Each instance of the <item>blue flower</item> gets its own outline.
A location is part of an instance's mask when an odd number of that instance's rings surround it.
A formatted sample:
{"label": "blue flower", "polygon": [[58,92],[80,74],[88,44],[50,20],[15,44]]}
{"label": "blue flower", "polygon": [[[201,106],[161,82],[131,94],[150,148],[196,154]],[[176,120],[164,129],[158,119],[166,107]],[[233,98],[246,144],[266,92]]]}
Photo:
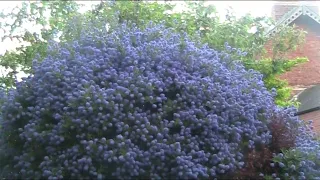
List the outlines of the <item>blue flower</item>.
{"label": "blue flower", "polygon": [[[99,27],[99,23],[91,22],[85,30],[80,32],[79,38],[69,42],[49,43],[48,56],[40,63],[35,63],[33,67],[34,74],[27,78],[3,98],[5,102],[2,108],[0,134],[8,134],[6,138],[1,136],[0,151],[11,150],[0,154],[9,160],[7,169],[12,173],[8,177],[22,178],[23,177],[59,179],[103,179],[107,177],[118,179],[130,179],[134,178],[167,179],[179,176],[178,179],[198,179],[217,178],[245,167],[245,144],[254,149],[256,144],[269,143],[272,137],[268,127],[269,119],[275,115],[293,122],[299,121],[289,114],[294,110],[280,108],[274,104],[272,94],[264,87],[261,74],[253,70],[246,70],[243,65],[232,60],[228,52],[219,52],[163,27],[151,25],[142,30],[124,24],[111,32]],[[70,24],[71,29],[77,26]],[[312,140],[311,145],[317,145]]]}

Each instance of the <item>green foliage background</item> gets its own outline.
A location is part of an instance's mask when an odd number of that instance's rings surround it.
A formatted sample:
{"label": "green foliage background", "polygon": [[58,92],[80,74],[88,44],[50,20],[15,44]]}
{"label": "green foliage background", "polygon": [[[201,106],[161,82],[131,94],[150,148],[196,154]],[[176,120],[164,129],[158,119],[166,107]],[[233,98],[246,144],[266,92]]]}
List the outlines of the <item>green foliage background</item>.
{"label": "green foliage background", "polygon": [[[235,60],[241,60],[247,69],[255,69],[263,74],[266,87],[270,90],[276,88],[277,94],[275,101],[280,106],[295,105],[298,103],[290,101],[291,90],[286,81],[280,80],[278,76],[300,63],[307,61],[307,58],[287,59],[286,55],[297,48],[304,42],[305,33],[292,27],[282,27],[282,31],[273,36],[266,36],[267,28],[275,24],[270,18],[264,17],[253,17],[249,14],[237,19],[231,10],[228,12],[223,22],[217,12],[215,7],[211,5],[207,6],[202,2],[180,2],[187,4],[183,12],[174,12],[175,5],[163,2],[162,3],[138,1],[103,1],[84,14],[78,12],[80,5],[73,1],[32,1],[30,2],[22,2],[22,6],[9,13],[0,13],[0,27],[6,34],[2,39],[10,38],[11,40],[16,39],[22,42],[26,42],[29,44],[18,47],[15,51],[7,52],[0,56],[0,65],[8,69],[9,73],[5,77],[1,77],[0,84],[7,89],[14,87],[15,77],[19,69],[28,74],[32,73],[31,67],[33,59],[43,60],[47,54],[47,42],[57,37],[61,41],[68,41],[79,37],[79,32],[83,30],[84,24],[88,23],[93,20],[98,20],[101,24],[103,28],[106,23],[111,33],[113,28],[124,22],[128,22],[136,25],[141,28],[145,28],[150,21],[154,23],[162,23],[180,33],[189,35],[189,37],[199,40],[211,47],[222,51],[226,50],[225,41],[232,47],[248,53],[244,56],[240,56],[236,53],[232,54]],[[15,30],[23,28],[25,23],[33,23],[43,27],[39,34],[24,28],[24,33],[18,35]],[[68,21],[73,21],[75,17],[79,20],[76,24],[78,31],[71,31],[67,24]],[[267,55],[265,45],[271,41],[271,54]],[[14,19],[13,23],[7,23],[5,20],[9,18]],[[253,34],[249,31],[255,26],[256,30]]]}

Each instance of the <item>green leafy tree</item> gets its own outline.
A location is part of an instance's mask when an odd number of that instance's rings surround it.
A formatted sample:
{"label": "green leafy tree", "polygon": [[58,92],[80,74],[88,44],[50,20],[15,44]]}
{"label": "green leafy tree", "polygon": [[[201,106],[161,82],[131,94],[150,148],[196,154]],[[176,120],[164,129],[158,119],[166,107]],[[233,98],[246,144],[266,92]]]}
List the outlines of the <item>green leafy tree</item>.
{"label": "green leafy tree", "polygon": [[[40,2],[24,2],[22,7],[17,11],[12,12],[8,14],[0,14],[3,19],[9,17],[15,19],[14,24],[1,24],[1,29],[8,29],[8,34],[4,37],[16,38],[29,43],[27,46],[18,47],[15,51],[8,52],[0,57],[0,65],[12,69],[7,76],[2,78],[1,83],[8,87],[14,86],[14,76],[17,72],[17,67],[21,66],[23,71],[27,73],[32,73],[31,65],[34,58],[39,54],[37,59],[41,60],[47,54],[47,41],[58,37],[60,41],[67,41],[79,37],[79,33],[84,24],[97,19],[102,23],[106,24],[111,32],[115,28],[125,21],[138,25],[138,27],[143,28],[151,21],[154,23],[162,23],[178,32],[188,34],[189,37],[197,39],[211,47],[223,51],[228,50],[229,46],[237,49],[232,55],[235,60],[241,60],[247,69],[254,69],[260,71],[264,76],[264,82],[269,90],[275,88],[277,92],[276,103],[283,106],[289,105],[295,103],[289,101],[291,90],[286,81],[280,80],[277,75],[289,70],[292,67],[307,60],[304,58],[292,59],[288,59],[286,55],[290,52],[295,50],[299,45],[303,43],[305,33],[292,27],[283,27],[282,31],[273,36],[266,36],[266,29],[275,23],[268,18],[264,17],[253,17],[248,14],[240,18],[236,18],[232,11],[226,14],[225,21],[221,20],[214,6],[211,5],[207,6],[202,2],[184,2],[186,6],[185,10],[181,12],[175,12],[175,5],[168,3],[125,1],[102,1],[91,10],[85,13],[80,15],[78,10],[81,6],[73,1],[42,1]],[[18,27],[23,27],[23,23],[34,23],[48,28],[42,28],[40,33],[31,33],[28,29],[22,36],[14,36],[13,31]],[[74,30],[74,27],[67,27],[67,22],[72,20],[75,16],[81,16],[82,22],[77,24],[78,32]],[[266,53],[265,49],[266,45],[271,42],[271,55]],[[246,56],[237,54],[237,50],[247,52]],[[256,28],[255,32],[250,32],[251,28]],[[228,46],[224,45],[227,41]]]}
{"label": "green leafy tree", "polygon": [[[8,88],[14,86],[15,76],[18,72],[19,68],[25,73],[32,73],[31,67],[33,59],[38,55],[40,59],[46,56],[47,52],[47,42],[58,36],[60,32],[65,29],[65,25],[74,15],[79,14],[78,10],[81,6],[73,1],[43,1],[39,2],[22,2],[20,6],[15,7],[12,12],[6,13],[2,12],[0,15],[1,20],[0,29],[4,32],[4,36],[2,38],[2,42],[9,38],[11,40],[16,40],[23,44],[15,49],[15,51],[6,51],[6,53],[0,57],[0,65],[9,71],[8,75],[0,79],[0,83],[3,87]],[[40,32],[33,32],[23,26],[27,24],[32,24],[40,28]],[[22,30],[23,34],[18,32]],[[8,23],[8,19],[12,21]]]}

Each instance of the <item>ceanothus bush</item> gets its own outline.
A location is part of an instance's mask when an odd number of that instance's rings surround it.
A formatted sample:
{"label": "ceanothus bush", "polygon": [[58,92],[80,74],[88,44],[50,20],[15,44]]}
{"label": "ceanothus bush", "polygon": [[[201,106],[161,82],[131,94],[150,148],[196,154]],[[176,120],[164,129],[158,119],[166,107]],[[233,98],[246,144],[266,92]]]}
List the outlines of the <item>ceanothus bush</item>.
{"label": "ceanothus bush", "polygon": [[92,24],[89,29],[82,31],[79,39],[66,43],[57,43],[51,42],[48,57],[41,63],[35,63],[33,67],[34,74],[23,80],[8,95],[2,109],[1,150],[1,165],[3,176],[9,178],[55,179],[84,178],[96,179],[113,178],[125,179],[140,178],[163,179],[181,179],[212,178],[234,171],[244,166],[244,151],[249,148],[254,148],[257,143],[268,143],[270,136],[267,125],[275,107],[272,94],[264,87],[261,74],[251,70],[246,71],[241,64],[231,60],[228,54],[211,49],[161,26],[150,26],[143,30],[123,25],[111,33]]}
{"label": "ceanothus bush", "polygon": [[311,124],[306,124],[300,120],[300,125],[296,127],[296,132],[297,134],[294,148],[284,151],[283,153],[275,154],[273,160],[276,164],[280,171],[279,171],[278,175],[283,179],[320,179],[320,144],[319,140],[316,140],[316,134],[312,131],[312,127],[311,125],[312,121],[308,122]]}

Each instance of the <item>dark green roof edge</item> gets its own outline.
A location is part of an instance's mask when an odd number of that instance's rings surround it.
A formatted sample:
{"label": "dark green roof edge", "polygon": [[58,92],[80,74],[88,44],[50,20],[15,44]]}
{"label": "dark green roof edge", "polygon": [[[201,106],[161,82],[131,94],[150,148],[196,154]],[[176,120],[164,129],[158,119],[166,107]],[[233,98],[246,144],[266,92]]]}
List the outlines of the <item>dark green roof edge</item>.
{"label": "dark green roof edge", "polygon": [[308,113],[315,111],[320,110],[320,84],[319,84],[312,86],[304,90],[298,95],[297,99],[301,104],[299,108],[298,109],[298,113],[297,111],[296,115],[300,115]]}
{"label": "dark green roof edge", "polygon": [[297,116],[312,112],[319,110],[320,110],[320,106],[316,107],[302,111],[297,112],[295,115]]}

